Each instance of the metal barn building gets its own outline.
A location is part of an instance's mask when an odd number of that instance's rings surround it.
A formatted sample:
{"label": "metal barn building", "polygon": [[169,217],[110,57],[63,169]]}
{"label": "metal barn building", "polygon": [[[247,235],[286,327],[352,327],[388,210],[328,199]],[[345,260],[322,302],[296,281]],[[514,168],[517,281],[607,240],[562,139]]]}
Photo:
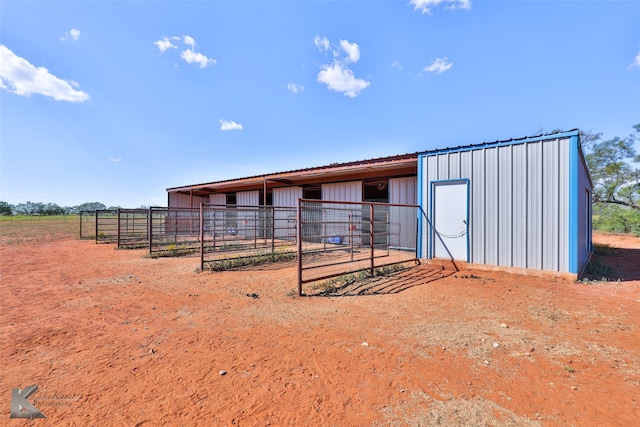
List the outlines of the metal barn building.
{"label": "metal barn building", "polygon": [[421,258],[451,258],[482,268],[542,270],[576,278],[588,262],[592,253],[591,230],[591,200],[592,184],[577,130],[566,132],[373,159],[172,188],[167,189],[169,207],[199,207],[201,203],[258,206],[295,207],[299,198],[336,201],[379,202],[421,205],[422,211],[419,219],[420,237],[417,251]]}
{"label": "metal barn building", "polygon": [[429,151],[418,155],[418,200],[437,232],[423,233],[419,250],[422,258],[450,257],[478,266],[543,270],[577,276],[587,264],[592,253],[591,230],[591,204],[592,184],[577,130],[549,135]]}

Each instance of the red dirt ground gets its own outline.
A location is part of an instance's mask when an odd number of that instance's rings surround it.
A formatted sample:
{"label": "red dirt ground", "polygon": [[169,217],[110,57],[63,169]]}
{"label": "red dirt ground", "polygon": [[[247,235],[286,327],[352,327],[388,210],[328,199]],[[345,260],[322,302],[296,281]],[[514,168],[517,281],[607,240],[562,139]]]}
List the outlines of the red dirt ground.
{"label": "red dirt ground", "polygon": [[294,297],[296,268],[197,274],[195,258],[150,259],[143,250],[126,251],[88,241],[66,240],[1,246],[0,379],[0,425],[24,425],[25,419],[10,419],[11,390],[37,384],[38,390],[28,399],[48,417],[34,420],[32,425],[143,425],[262,426],[266,425],[397,426],[455,425],[534,426],[640,426],[640,238],[596,235],[594,241],[622,249],[600,248],[592,261],[599,270],[608,265],[608,275],[621,281],[576,282],[495,272],[463,271],[429,283],[407,282],[375,295],[332,297]]}

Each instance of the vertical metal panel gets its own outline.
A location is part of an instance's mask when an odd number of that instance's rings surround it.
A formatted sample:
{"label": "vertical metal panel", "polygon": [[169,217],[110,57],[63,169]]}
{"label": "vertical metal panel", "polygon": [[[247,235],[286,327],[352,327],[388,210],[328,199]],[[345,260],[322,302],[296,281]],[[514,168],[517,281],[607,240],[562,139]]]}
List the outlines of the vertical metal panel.
{"label": "vertical metal panel", "polygon": [[298,199],[303,197],[303,191],[302,187],[292,186],[293,187],[275,188],[273,190],[273,197],[272,202],[273,206],[284,207],[298,207]]}
{"label": "vertical metal panel", "polygon": [[437,175],[439,180],[445,180],[450,178],[450,171],[449,158],[451,155],[451,153],[448,153],[437,156],[438,167],[437,171]]}
{"label": "vertical metal panel", "polygon": [[[397,246],[402,248],[415,247],[416,239],[415,220],[415,211],[398,207],[391,207],[389,220],[392,236],[397,236]],[[389,181],[389,202],[392,204],[404,204],[415,205],[417,194],[417,181],[416,177],[406,177],[402,178],[391,178]],[[395,241],[392,245],[396,246]]]}
{"label": "vertical metal panel", "polygon": [[455,152],[448,155],[448,175],[447,179],[456,179],[461,177],[460,172],[460,160],[461,152]]}
{"label": "vertical metal panel", "polygon": [[236,195],[236,204],[239,206],[260,206],[259,195],[259,190],[255,190],[253,191],[238,192]]}
{"label": "vertical metal panel", "polygon": [[528,247],[527,236],[527,207],[528,179],[527,148],[526,144],[513,145],[513,156],[512,154],[513,168],[512,203],[513,211],[513,232],[512,253],[513,266],[518,267],[526,268],[527,264]]}
{"label": "vertical metal panel", "polygon": [[352,181],[350,182],[334,183],[326,184],[322,184],[322,199],[332,201],[351,201],[362,202],[362,181]]}
{"label": "vertical metal panel", "polygon": [[558,149],[558,171],[559,175],[558,190],[558,260],[557,271],[570,271],[568,246],[569,242],[569,206],[570,202],[569,179],[570,172],[569,155],[569,139],[565,139],[557,141]]}
{"label": "vertical metal panel", "polygon": [[498,174],[497,178],[498,194],[497,237],[498,245],[497,252],[498,256],[496,265],[513,266],[513,261],[512,256],[514,243],[512,230],[513,224],[513,196],[512,192],[513,178],[514,173],[512,155],[513,146],[510,145],[496,148],[498,159]]}
{"label": "vertical metal panel", "polygon": [[542,269],[542,248],[541,244],[542,228],[542,212],[543,206],[542,191],[542,176],[543,172],[542,165],[542,145],[538,143],[527,144],[528,158],[528,163],[527,178],[528,182],[527,195],[527,215],[528,219],[527,230],[527,240],[523,243],[527,245],[528,253],[526,268]]}
{"label": "vertical metal panel", "polygon": [[471,202],[471,212],[470,217],[471,225],[470,229],[471,251],[471,262],[482,264],[486,263],[485,250],[486,228],[486,210],[485,187],[485,175],[484,150],[476,150],[472,152],[473,164],[473,168],[471,178],[471,187],[472,191]]}
{"label": "vertical metal panel", "polygon": [[[208,203],[210,198],[206,197],[196,196],[191,197],[189,194],[173,193],[169,193],[169,207],[174,208],[182,208],[199,207],[201,203]],[[189,205],[192,201],[193,206]]]}
{"label": "vertical metal panel", "polygon": [[542,270],[557,270],[558,266],[558,185],[559,180],[558,157],[556,140],[551,141],[541,141],[543,156],[542,181],[543,201],[543,210],[542,214],[543,218],[542,235]]}
{"label": "vertical metal panel", "polygon": [[418,243],[418,256],[422,258],[429,258],[429,232],[430,228],[428,224],[429,195],[430,187],[428,179],[429,172],[428,168],[429,164],[429,157],[423,156],[419,156],[418,159],[418,203],[420,204],[421,208],[419,212],[420,216],[419,225],[420,229],[419,232],[420,240]]}
{"label": "vertical metal panel", "polygon": [[[478,200],[475,194],[474,183],[470,180],[468,183],[469,187],[468,214],[468,226],[467,230],[469,247],[468,248],[468,258],[471,263],[474,255],[473,241],[474,227],[473,228],[475,214],[473,206],[474,206],[474,200]],[[473,175],[473,153],[470,151],[460,152],[460,169],[458,177],[463,178],[471,179]]]}
{"label": "vertical metal panel", "polygon": [[498,209],[499,187],[498,189],[499,161],[498,152],[496,148],[484,149],[485,157],[484,156],[485,179],[485,197],[486,201],[485,208],[486,227],[485,242],[485,264],[498,265],[498,256],[499,242],[498,235],[499,231],[498,226],[500,220]]}
{"label": "vertical metal panel", "polygon": [[577,245],[576,249],[577,253],[577,273],[581,269],[588,260],[592,249],[592,199],[592,186],[589,178],[589,174],[577,136],[569,142],[576,145],[573,148],[578,151],[575,156],[570,160],[577,163],[578,174],[577,179],[577,188],[573,190],[578,191],[577,198],[576,214],[577,218],[572,218],[572,221],[577,221],[577,242],[572,242]]}
{"label": "vertical metal panel", "polygon": [[213,204],[222,205],[226,205],[226,194],[222,193],[217,193],[215,194],[210,194],[209,197],[209,203]]}
{"label": "vertical metal panel", "polygon": [[405,177],[403,178],[391,178],[389,181],[389,202],[393,204],[416,204],[416,185],[417,181],[416,177]]}

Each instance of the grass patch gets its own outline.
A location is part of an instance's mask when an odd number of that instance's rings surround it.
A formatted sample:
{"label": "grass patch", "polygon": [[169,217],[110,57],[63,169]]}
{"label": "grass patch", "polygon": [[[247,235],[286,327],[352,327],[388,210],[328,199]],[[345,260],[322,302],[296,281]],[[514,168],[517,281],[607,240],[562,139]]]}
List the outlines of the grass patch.
{"label": "grass patch", "polygon": [[77,215],[70,215],[66,216],[0,216],[0,243],[9,245],[42,242],[71,238],[78,238],[80,229],[80,217]]}
{"label": "grass patch", "polygon": [[[163,249],[153,251],[150,255],[151,258],[168,257],[179,257],[193,255],[199,253],[200,249],[184,245],[169,244]],[[144,246],[148,248],[148,245]]]}
{"label": "grass patch", "polygon": [[233,270],[246,267],[254,267],[271,263],[291,261],[296,259],[296,252],[286,251],[288,252],[277,251],[272,253],[268,252],[261,252],[254,255],[246,256],[239,256],[228,258],[219,259],[214,261],[208,261],[206,270],[207,269],[211,271],[220,271]]}

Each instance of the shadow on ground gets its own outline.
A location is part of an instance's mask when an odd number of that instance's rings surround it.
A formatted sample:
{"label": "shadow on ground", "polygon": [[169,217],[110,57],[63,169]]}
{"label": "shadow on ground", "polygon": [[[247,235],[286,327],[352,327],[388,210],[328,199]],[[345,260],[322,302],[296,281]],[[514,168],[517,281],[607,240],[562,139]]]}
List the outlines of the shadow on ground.
{"label": "shadow on ground", "polygon": [[590,262],[581,278],[582,280],[597,281],[631,281],[640,280],[640,249],[616,248],[605,246],[596,246],[594,253]]}
{"label": "shadow on ground", "polygon": [[454,271],[446,270],[426,265],[419,265],[401,271],[381,276],[350,281],[342,284],[329,284],[319,289],[317,293],[307,293],[307,296],[334,297],[352,296],[393,294],[401,292],[413,287],[423,285],[440,279],[456,273]]}

